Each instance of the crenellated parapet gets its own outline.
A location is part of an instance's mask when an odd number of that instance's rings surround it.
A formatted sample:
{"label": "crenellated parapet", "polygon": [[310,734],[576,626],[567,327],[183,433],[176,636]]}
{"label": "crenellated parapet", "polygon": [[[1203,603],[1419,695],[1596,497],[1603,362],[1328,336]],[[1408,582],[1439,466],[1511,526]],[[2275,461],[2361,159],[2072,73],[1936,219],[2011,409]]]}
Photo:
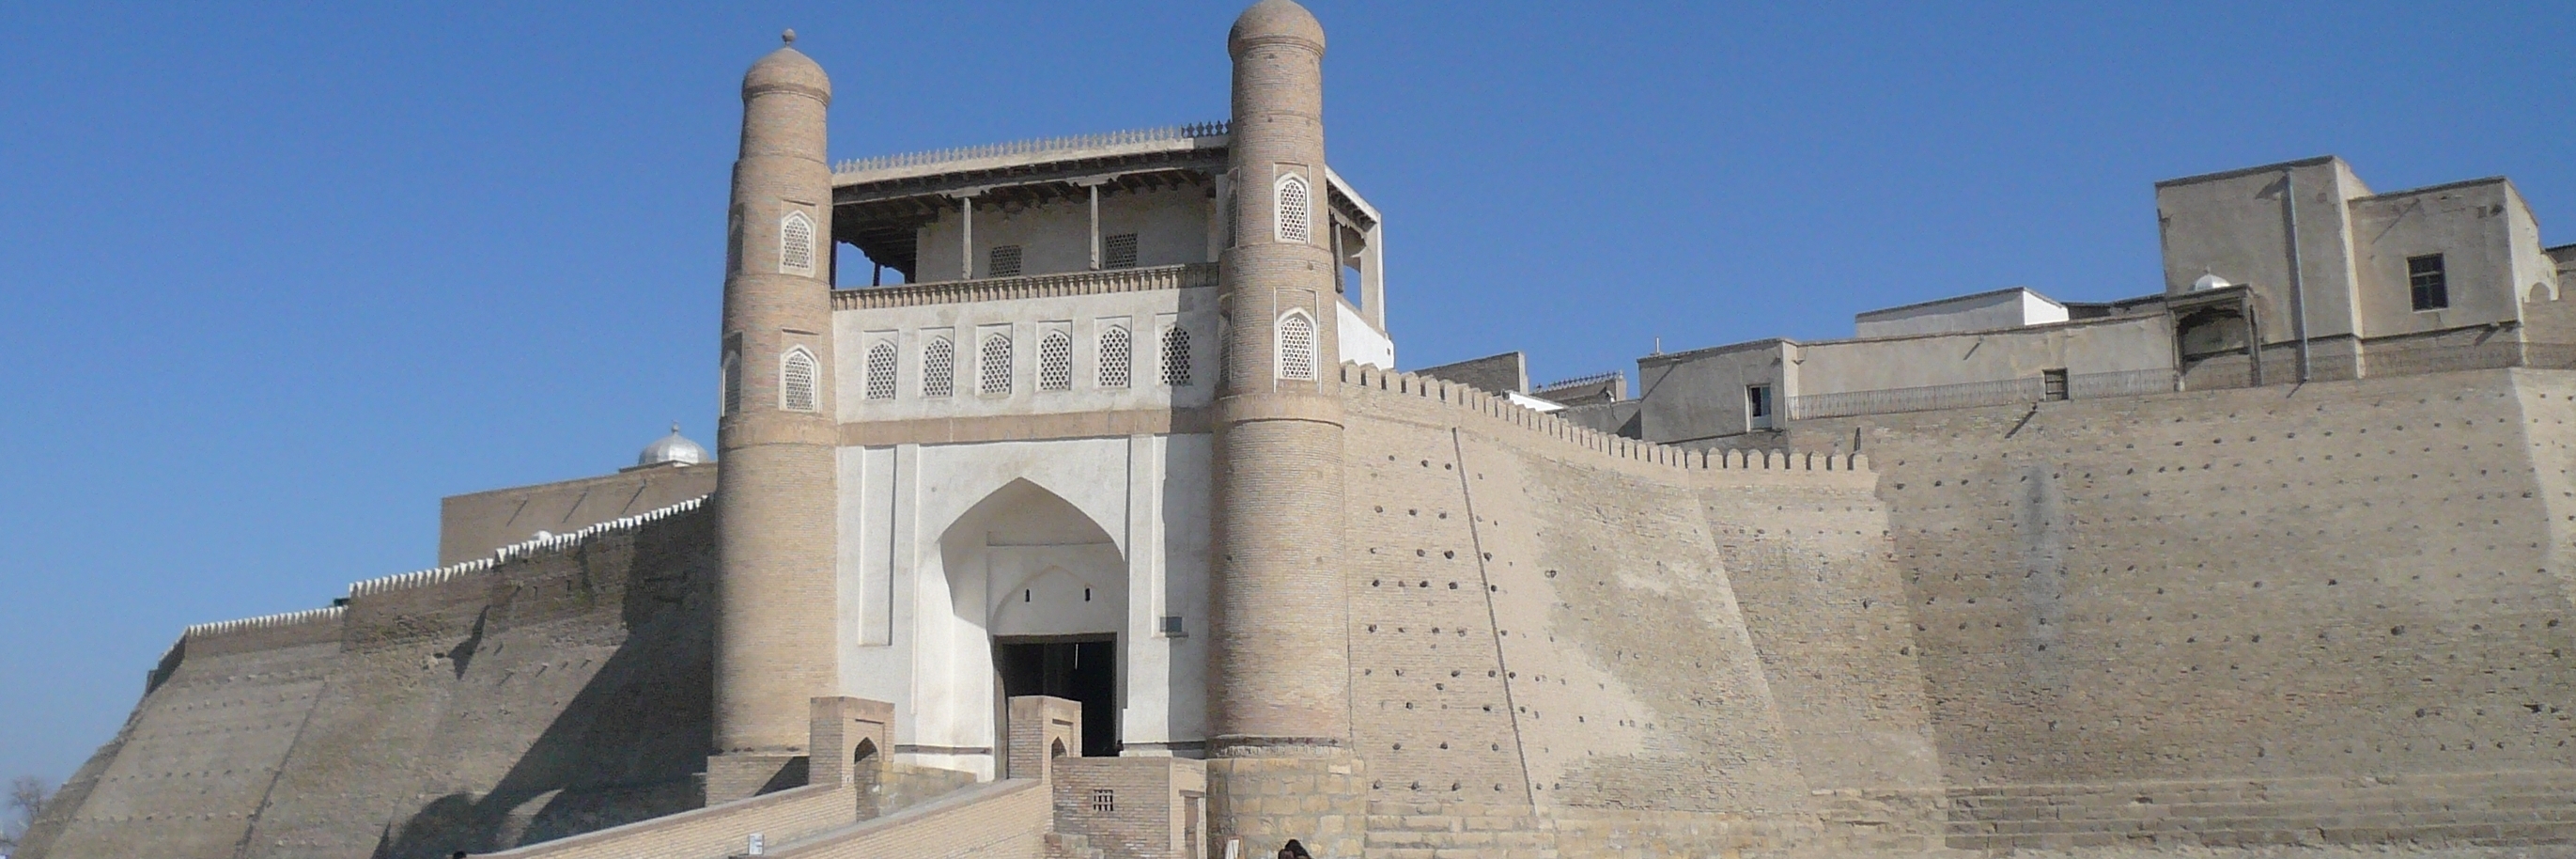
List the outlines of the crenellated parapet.
{"label": "crenellated parapet", "polygon": [[530,539],[498,549],[491,556],[434,568],[355,582],[348,587],[351,599],[397,590],[441,584],[469,574],[485,571],[512,560],[570,551],[602,535],[633,530],[650,523],[701,508],[710,496],[700,496],[661,508],[596,524],[565,534],[540,533]]}
{"label": "crenellated parapet", "polygon": [[267,630],[311,624],[340,622],[345,613],[345,607],[336,606],[264,615],[255,617],[190,625],[184,629],[182,639],[196,640],[244,632]]}
{"label": "crenellated parapet", "polygon": [[338,637],[339,626],[347,620],[349,606],[363,599],[414,589],[447,584],[509,563],[578,551],[605,537],[629,533],[663,520],[702,508],[709,496],[701,496],[654,510],[597,524],[563,534],[544,534],[501,548],[488,557],[429,569],[359,581],[349,585],[347,597],[328,607],[197,624],[184,628],[182,642],[201,644],[216,639],[233,639],[260,632],[263,640],[277,639],[278,643]]}
{"label": "crenellated parapet", "polygon": [[1345,397],[1396,397],[1483,419],[1486,425],[1501,424],[1523,433],[1616,459],[1707,473],[1722,479],[1758,474],[1776,476],[1807,474],[1875,480],[1867,455],[1851,453],[1774,450],[1694,450],[1612,435],[1559,418],[1473,387],[1413,373],[1391,371],[1355,363],[1344,363],[1340,372]]}

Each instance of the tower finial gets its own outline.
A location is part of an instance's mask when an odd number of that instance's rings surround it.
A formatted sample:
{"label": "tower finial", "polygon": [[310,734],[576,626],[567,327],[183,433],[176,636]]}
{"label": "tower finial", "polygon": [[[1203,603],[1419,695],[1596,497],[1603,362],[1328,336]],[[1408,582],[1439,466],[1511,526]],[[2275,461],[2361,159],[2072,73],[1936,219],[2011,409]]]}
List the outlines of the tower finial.
{"label": "tower finial", "polygon": [[791,28],[783,31],[782,38],[784,44],[791,46],[796,39],[796,32]]}
{"label": "tower finial", "polygon": [[674,436],[681,434],[681,425],[678,421],[674,421],[671,426],[671,431]]}

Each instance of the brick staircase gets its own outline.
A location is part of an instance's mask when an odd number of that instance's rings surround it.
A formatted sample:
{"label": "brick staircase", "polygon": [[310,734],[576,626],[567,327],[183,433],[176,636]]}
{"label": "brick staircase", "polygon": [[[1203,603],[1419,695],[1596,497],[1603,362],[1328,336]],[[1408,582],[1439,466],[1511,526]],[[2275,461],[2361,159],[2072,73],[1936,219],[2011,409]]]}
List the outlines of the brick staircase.
{"label": "brick staircase", "polygon": [[1475,856],[1497,859],[1558,859],[1554,822],[1533,814],[1531,809],[1374,800],[1369,803],[1368,829],[1364,844],[1369,859],[1428,859],[1458,855],[1457,851],[1473,851]]}
{"label": "brick staircase", "polygon": [[1981,849],[2147,846],[2246,847],[2272,845],[2326,845],[2349,846],[2452,844],[2494,846],[2576,843],[2576,772],[2503,772],[2370,778],[2307,778],[2252,781],[2178,781],[2111,784],[2007,785],[1952,789],[1948,843],[1952,848]]}

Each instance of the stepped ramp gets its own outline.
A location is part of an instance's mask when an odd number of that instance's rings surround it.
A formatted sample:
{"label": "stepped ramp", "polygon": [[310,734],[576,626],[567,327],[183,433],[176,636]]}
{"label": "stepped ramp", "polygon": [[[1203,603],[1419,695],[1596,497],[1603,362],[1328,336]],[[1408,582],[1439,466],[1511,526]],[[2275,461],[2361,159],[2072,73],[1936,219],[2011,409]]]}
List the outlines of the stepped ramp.
{"label": "stepped ramp", "polygon": [[[784,859],[856,859],[860,857],[902,857],[906,859],[944,859],[971,856],[999,859],[1045,859],[1050,855],[1048,839],[1053,823],[1052,793],[1044,782],[1034,779],[1006,779],[983,784],[879,817],[783,843],[774,841],[764,855]],[[1069,843],[1062,846],[1081,856],[1088,844]]]}
{"label": "stepped ramp", "polygon": [[767,845],[809,836],[846,825],[856,816],[859,793],[853,786],[815,786],[800,787],[503,851],[479,856],[501,859],[713,859],[744,854],[756,833]]}

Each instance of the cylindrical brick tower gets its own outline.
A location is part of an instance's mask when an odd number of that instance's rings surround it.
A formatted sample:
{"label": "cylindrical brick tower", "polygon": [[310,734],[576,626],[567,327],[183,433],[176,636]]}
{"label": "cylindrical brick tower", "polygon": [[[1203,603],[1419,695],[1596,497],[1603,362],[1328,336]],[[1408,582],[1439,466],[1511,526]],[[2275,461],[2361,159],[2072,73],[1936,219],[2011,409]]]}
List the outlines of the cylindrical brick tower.
{"label": "cylindrical brick tower", "polygon": [[744,118],[731,200],[721,342],[720,473],[714,503],[718,524],[713,710],[715,756],[709,760],[707,798],[710,804],[750,796],[768,785],[802,783],[784,770],[807,750],[811,697],[837,694],[835,423],[830,368],[831,184],[826,158],[826,116],[831,86],[821,67],[791,47],[783,47],[754,63],[743,82]]}
{"label": "cylindrical brick tower", "polygon": [[[1358,761],[1349,746],[1348,594],[1344,576],[1342,403],[1338,392],[1337,299],[1330,236],[1321,83],[1324,34],[1314,16],[1292,0],[1263,0],[1240,15],[1228,39],[1233,71],[1229,177],[1232,237],[1221,258],[1227,353],[1215,431],[1218,469],[1210,754],[1211,827],[1218,836],[1244,835],[1259,856],[1291,836],[1327,855],[1357,855],[1365,812]],[[1264,802],[1268,796],[1310,793],[1293,802]]]}

